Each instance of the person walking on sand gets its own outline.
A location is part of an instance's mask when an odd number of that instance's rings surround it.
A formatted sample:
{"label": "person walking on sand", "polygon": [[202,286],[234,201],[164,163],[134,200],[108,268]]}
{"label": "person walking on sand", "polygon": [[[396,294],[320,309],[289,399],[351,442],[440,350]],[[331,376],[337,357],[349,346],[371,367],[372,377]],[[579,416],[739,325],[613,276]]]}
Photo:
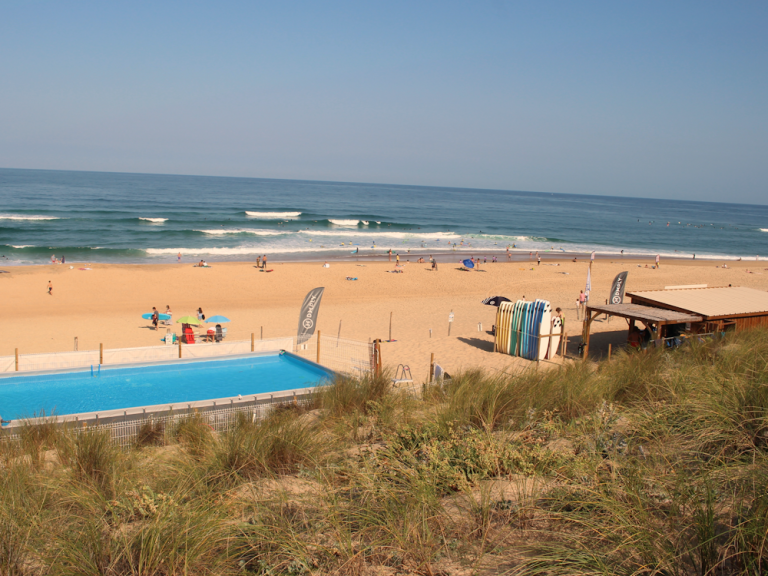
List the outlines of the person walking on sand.
{"label": "person walking on sand", "polygon": [[180,251],[177,256],[177,262],[180,263],[181,263],[182,255]]}
{"label": "person walking on sand", "polygon": [[581,290],[579,295],[579,299],[578,300],[579,304],[577,308],[577,320],[579,317],[579,310],[581,311],[582,315],[585,313],[586,297],[586,296],[583,290]]}
{"label": "person walking on sand", "polygon": [[388,254],[389,262],[391,262],[392,252],[391,247],[388,251]]}
{"label": "person walking on sand", "polygon": [[52,287],[52,282],[49,280],[47,288],[48,288],[48,294],[51,295],[52,295],[53,285]]}
{"label": "person walking on sand", "polygon": [[399,253],[396,253],[396,265],[399,265],[400,261]]}
{"label": "person walking on sand", "polygon": [[156,308],[156,307],[153,306],[151,318],[152,325],[154,326],[154,330],[157,331],[158,329],[159,318],[159,314]]}
{"label": "person walking on sand", "polygon": [[660,257],[658,253],[655,258],[655,262],[657,269],[660,268]]}
{"label": "person walking on sand", "polygon": [[537,252],[537,266],[540,266],[541,262],[541,259]]}

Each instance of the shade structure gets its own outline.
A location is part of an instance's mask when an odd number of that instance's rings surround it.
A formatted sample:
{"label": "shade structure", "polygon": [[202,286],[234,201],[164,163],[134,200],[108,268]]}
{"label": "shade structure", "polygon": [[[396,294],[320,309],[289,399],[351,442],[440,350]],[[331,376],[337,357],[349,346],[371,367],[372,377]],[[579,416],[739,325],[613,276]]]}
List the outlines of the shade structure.
{"label": "shade structure", "polygon": [[498,307],[503,302],[511,302],[511,300],[505,297],[501,296],[494,296],[486,298],[482,302],[482,304],[487,305]]}
{"label": "shade structure", "polygon": [[231,321],[227,318],[223,316],[219,315],[214,316],[206,319],[205,323],[224,323],[229,322]]}
{"label": "shade structure", "polygon": [[180,318],[175,322],[185,324],[201,325],[202,321],[198,320],[198,318],[193,316],[185,316]]}
{"label": "shade structure", "polygon": [[[158,319],[162,321],[169,320],[171,319],[171,316],[167,314],[162,313],[158,313]],[[148,320],[152,319],[152,313],[144,313],[146,314],[142,314],[142,318]]]}

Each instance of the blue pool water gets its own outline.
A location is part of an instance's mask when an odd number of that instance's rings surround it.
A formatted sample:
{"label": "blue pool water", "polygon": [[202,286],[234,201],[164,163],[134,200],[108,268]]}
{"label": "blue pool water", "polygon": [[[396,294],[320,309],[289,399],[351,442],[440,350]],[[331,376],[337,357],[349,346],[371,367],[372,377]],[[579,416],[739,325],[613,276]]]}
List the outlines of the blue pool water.
{"label": "blue pool water", "polygon": [[6,420],[28,417],[42,413],[64,415],[164,404],[176,404],[211,399],[261,394],[314,386],[331,376],[330,372],[287,355],[270,355],[222,360],[193,361],[159,365],[104,369],[92,376],[90,370],[51,374],[19,376],[0,378],[0,416]]}

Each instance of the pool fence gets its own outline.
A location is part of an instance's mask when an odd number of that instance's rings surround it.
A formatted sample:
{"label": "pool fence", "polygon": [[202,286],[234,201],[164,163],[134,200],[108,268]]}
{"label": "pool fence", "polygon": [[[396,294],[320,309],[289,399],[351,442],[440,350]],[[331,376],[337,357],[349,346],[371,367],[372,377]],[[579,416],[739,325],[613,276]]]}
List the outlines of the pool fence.
{"label": "pool fence", "polygon": [[253,335],[250,340],[184,344],[178,341],[173,344],[156,346],[113,349],[105,349],[102,345],[96,350],[22,354],[17,349],[15,356],[0,356],[0,373],[59,370],[95,367],[102,365],[121,365],[171,361],[175,359],[193,359],[212,358],[263,352],[277,352],[284,350],[313,361],[336,372],[362,376],[374,370],[374,344],[347,339],[325,336],[319,332],[306,342],[297,345],[296,337],[283,337],[267,339],[256,339]]}

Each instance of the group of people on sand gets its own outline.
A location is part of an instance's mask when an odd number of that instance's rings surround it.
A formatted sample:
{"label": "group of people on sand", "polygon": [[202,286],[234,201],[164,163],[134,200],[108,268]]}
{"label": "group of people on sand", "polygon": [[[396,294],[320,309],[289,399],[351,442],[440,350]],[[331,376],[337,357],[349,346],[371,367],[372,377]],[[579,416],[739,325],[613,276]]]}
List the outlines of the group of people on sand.
{"label": "group of people on sand", "polygon": [[65,262],[65,256],[62,255],[61,259],[56,258],[55,255],[52,255],[51,258],[51,264],[64,264]]}
{"label": "group of people on sand", "polygon": [[256,267],[262,269],[266,269],[267,263],[267,255],[262,255],[264,256],[257,256]]}
{"label": "group of people on sand", "polygon": [[[153,307],[152,310],[151,320],[154,330],[158,330],[159,318],[159,312],[156,307]],[[164,313],[170,317],[162,322],[166,325],[171,325],[171,321],[172,313],[171,309],[168,304]]]}

